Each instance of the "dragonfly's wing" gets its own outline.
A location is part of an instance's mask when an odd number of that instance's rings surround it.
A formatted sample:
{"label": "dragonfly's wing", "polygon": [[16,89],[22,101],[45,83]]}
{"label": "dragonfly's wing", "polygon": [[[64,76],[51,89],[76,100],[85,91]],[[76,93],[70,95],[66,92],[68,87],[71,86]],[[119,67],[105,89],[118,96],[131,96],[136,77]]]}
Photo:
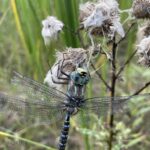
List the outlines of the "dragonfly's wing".
{"label": "dragonfly's wing", "polygon": [[66,100],[67,96],[66,94],[56,89],[54,89],[43,84],[26,77],[25,77],[20,74],[16,72],[14,72],[14,76],[12,80],[12,84],[13,83],[16,85],[17,91],[21,93],[23,95],[27,94],[30,100],[30,98],[38,99],[42,99],[44,101],[48,101],[48,103],[52,103],[56,101],[64,102],[62,101]]}
{"label": "dragonfly's wing", "polygon": [[107,115],[108,111],[110,113],[116,113],[125,108],[125,106],[127,106],[128,101],[132,101],[133,103],[135,102],[136,104],[136,100],[143,98],[142,99],[150,100],[150,93],[145,93],[147,94],[143,94],[131,96],[114,97],[98,97],[87,99],[85,102],[85,106],[84,104],[83,109],[85,109],[90,112],[90,111],[94,112],[99,115],[97,116]]}
{"label": "dragonfly's wing", "polygon": [[24,97],[18,97],[12,96],[2,93],[0,93],[0,112],[7,112],[12,111],[17,113],[19,117],[23,119],[23,121],[28,122],[35,122],[37,121],[41,123],[46,123],[50,124],[55,122],[64,118],[65,114],[64,109],[63,111],[64,105],[64,104],[59,102],[51,103],[50,103],[47,101],[41,101],[41,99],[36,99],[38,100],[32,99],[27,99]]}

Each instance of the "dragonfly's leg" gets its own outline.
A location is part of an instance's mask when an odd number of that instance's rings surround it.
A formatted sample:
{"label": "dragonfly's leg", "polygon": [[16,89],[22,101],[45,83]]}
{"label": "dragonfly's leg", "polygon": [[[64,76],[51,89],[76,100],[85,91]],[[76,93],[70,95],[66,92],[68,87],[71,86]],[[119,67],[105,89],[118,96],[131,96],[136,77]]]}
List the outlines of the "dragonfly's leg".
{"label": "dragonfly's leg", "polygon": [[[50,70],[51,72],[51,76],[52,74],[51,79],[52,77],[52,82],[58,84],[68,84],[68,82],[58,81],[55,80],[53,76],[52,70]],[[57,78],[59,79],[58,76]]]}
{"label": "dragonfly's leg", "polygon": [[65,77],[61,77],[61,72],[62,68],[61,70],[62,66],[60,66],[61,61],[60,60],[58,64],[57,77],[58,79],[67,80],[69,80],[68,76],[67,78]]}
{"label": "dragonfly's leg", "polygon": [[56,81],[53,77],[52,75],[52,79],[53,83],[58,84],[68,84],[68,82]]}
{"label": "dragonfly's leg", "polygon": [[63,56],[63,60],[61,64],[60,71],[60,72],[64,75],[69,79],[69,75],[63,71],[64,61],[67,59],[64,59],[64,53]]}

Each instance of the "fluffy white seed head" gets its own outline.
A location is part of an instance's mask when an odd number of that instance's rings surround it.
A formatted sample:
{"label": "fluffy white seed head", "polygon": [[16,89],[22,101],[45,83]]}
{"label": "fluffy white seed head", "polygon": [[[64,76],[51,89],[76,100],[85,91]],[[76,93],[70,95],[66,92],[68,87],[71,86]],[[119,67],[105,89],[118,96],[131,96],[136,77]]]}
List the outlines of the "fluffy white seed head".
{"label": "fluffy white seed head", "polygon": [[125,35],[125,33],[121,23],[120,24],[119,18],[115,18],[117,19],[113,19],[112,21],[114,29],[113,31],[117,32],[121,37],[124,37]]}
{"label": "fluffy white seed head", "polygon": [[104,0],[99,0],[98,3],[106,2],[104,3],[106,4],[113,9],[118,9],[119,4],[118,3],[116,0],[106,0],[108,1]]}
{"label": "fluffy white seed head", "polygon": [[53,88],[59,89],[62,90],[62,85],[61,84],[57,84],[52,81],[54,80],[59,82],[62,80],[59,79],[58,81],[57,74],[58,68],[58,64],[53,65],[52,67],[48,72],[44,80],[44,83]]}
{"label": "fluffy white seed head", "polygon": [[82,67],[86,66],[87,62],[88,55],[86,50],[85,50],[81,48],[66,48],[66,50],[62,52],[58,51],[56,53],[56,61],[55,63],[52,67],[48,72],[44,81],[44,83],[46,83],[50,86],[54,88],[56,88],[60,90],[63,90],[63,85],[61,84],[54,83],[53,80],[59,82],[64,82],[64,80],[58,78],[61,77],[65,77],[61,72],[60,68],[61,69],[67,74],[69,74],[73,71],[80,65],[80,67]]}
{"label": "fluffy white seed head", "polygon": [[96,4],[91,2],[87,2],[84,4],[80,4],[79,11],[80,9],[80,14],[79,18],[80,22],[82,22],[86,20],[88,16],[89,17],[90,16],[93,11],[94,11],[95,7]]}
{"label": "fluffy white seed head", "polygon": [[44,20],[43,19],[42,24],[43,26],[42,30],[41,34],[42,32],[42,36],[44,39],[45,45],[49,45],[52,40],[57,40],[59,32],[61,31],[64,25],[64,24],[55,17],[53,16],[49,16]]}
{"label": "fluffy white seed head", "polygon": [[104,5],[105,6],[101,5],[99,5],[95,7],[95,9],[89,17],[85,20],[83,24],[84,24],[84,28],[94,27],[98,27],[102,26],[103,22],[108,19],[107,11],[108,7]]}
{"label": "fluffy white seed head", "polygon": [[85,66],[88,60],[88,55],[87,51],[81,48],[74,48],[68,47],[70,48],[66,48],[63,52],[59,52],[61,51],[56,52],[56,63],[61,61],[65,59],[65,61],[63,61],[63,70],[68,73],[69,73],[75,70],[77,68],[75,67],[82,66],[82,67]]}
{"label": "fluffy white seed head", "polygon": [[150,36],[145,38],[140,42],[140,44],[138,46],[138,51],[137,52],[139,56],[139,63],[140,63],[146,66],[150,67]]}
{"label": "fluffy white seed head", "polygon": [[114,37],[115,33],[118,33],[122,38],[125,35],[124,30],[121,23],[120,24],[119,10],[117,1],[113,0],[100,0],[96,3],[85,3],[80,9],[80,15],[82,19],[80,19],[81,21],[81,23],[86,30],[88,30],[91,39],[91,35],[99,35],[106,36],[110,38]]}
{"label": "fluffy white seed head", "polygon": [[141,25],[138,27],[137,38],[137,43],[140,43],[142,39],[144,39],[146,37],[150,36],[150,21],[147,21],[145,22]]}

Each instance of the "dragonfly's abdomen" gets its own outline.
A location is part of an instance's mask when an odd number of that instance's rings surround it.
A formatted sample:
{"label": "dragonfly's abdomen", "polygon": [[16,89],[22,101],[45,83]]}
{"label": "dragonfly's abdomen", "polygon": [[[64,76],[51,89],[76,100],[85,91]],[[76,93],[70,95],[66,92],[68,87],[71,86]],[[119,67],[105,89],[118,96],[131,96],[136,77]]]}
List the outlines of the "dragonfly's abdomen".
{"label": "dragonfly's abdomen", "polygon": [[67,141],[69,132],[70,124],[70,116],[71,115],[67,114],[64,122],[63,129],[62,129],[60,138],[59,143],[59,150],[65,150],[65,148]]}

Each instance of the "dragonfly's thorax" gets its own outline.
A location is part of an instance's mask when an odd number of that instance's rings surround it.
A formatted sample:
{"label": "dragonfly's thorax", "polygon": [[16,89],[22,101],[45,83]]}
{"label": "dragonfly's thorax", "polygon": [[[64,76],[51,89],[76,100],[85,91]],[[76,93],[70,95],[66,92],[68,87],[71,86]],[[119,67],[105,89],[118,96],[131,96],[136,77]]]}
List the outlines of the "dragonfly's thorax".
{"label": "dragonfly's thorax", "polygon": [[84,97],[86,88],[86,84],[87,84],[90,78],[88,73],[80,68],[77,68],[79,69],[75,71],[70,74],[70,79],[68,84],[68,88],[67,92],[70,97],[73,97],[79,99],[77,98],[82,99]]}
{"label": "dragonfly's thorax", "polygon": [[67,111],[71,114],[76,114],[79,109],[83,107],[81,106],[84,106],[85,100],[82,98],[77,98],[72,97],[68,98],[66,105],[66,107]]}

